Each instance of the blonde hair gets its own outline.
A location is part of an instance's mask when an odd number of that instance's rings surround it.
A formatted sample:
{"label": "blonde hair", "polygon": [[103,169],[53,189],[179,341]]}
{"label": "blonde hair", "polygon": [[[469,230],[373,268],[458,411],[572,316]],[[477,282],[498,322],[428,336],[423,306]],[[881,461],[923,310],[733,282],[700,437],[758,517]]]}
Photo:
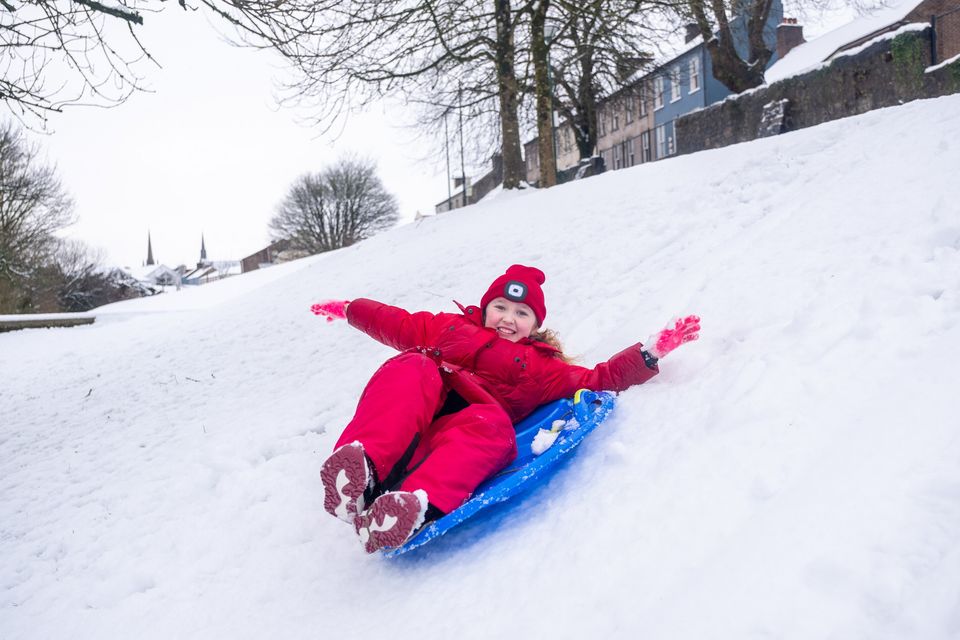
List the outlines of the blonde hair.
{"label": "blonde hair", "polygon": [[574,357],[568,356],[564,353],[562,344],[557,333],[553,330],[549,329],[539,329],[531,333],[530,339],[547,344],[557,349],[554,357],[558,358],[567,364],[571,364],[575,361]]}

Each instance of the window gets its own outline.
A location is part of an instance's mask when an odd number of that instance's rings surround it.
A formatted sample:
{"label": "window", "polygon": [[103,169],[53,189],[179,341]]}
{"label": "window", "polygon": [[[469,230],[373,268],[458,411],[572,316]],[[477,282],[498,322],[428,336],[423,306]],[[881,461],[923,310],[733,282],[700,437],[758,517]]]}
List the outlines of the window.
{"label": "window", "polygon": [[656,144],[656,158],[659,159],[666,157],[667,153],[666,132],[666,125],[661,125],[655,128]]}
{"label": "window", "polygon": [[628,124],[632,123],[634,119],[634,113],[635,97],[631,95],[626,98],[625,116],[626,116],[625,122]]}
{"label": "window", "polygon": [[657,75],[654,80],[654,105],[655,111],[664,107],[664,80],[662,75]]}
{"label": "window", "polygon": [[641,135],[641,162],[649,162],[652,160],[651,151],[650,131],[644,131]]}
{"label": "window", "polygon": [[647,87],[646,83],[642,83],[640,91],[640,99],[639,112],[641,117],[646,116],[647,112]]}
{"label": "window", "polygon": [[623,167],[622,159],[621,146],[618,144],[613,147],[613,169],[619,169]]}
{"label": "window", "polygon": [[615,131],[619,130],[619,124],[620,120],[619,115],[619,110],[615,108],[612,111],[612,126],[610,130]]}
{"label": "window", "polygon": [[679,66],[672,69],[670,73],[671,89],[671,102],[675,102],[681,99],[681,82]]}
{"label": "window", "polygon": [[606,124],[605,115],[602,109],[598,114],[599,137],[602,137],[606,135]]}
{"label": "window", "polygon": [[635,165],[634,146],[634,139],[632,138],[624,143],[624,162],[625,166],[629,167]]}
{"label": "window", "polygon": [[700,58],[697,56],[693,56],[689,62],[689,93],[697,92],[700,88]]}

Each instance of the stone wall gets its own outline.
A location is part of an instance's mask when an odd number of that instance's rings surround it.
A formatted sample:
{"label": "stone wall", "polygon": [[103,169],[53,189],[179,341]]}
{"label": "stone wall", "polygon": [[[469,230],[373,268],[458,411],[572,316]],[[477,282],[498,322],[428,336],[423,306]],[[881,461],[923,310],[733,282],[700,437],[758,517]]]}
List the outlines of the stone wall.
{"label": "stone wall", "polygon": [[960,60],[925,74],[931,60],[931,29],[906,31],[891,38],[876,42],[857,53],[844,55],[813,71],[785,79],[769,86],[760,88],[676,119],[677,153],[683,154],[721,147],[762,137],[817,125],[829,121],[913,100],[960,92]]}

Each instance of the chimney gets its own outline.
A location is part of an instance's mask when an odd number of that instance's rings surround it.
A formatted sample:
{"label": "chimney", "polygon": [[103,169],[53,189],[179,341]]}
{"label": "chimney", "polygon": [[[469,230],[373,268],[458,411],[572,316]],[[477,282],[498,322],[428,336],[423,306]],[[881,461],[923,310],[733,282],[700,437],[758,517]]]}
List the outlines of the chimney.
{"label": "chimney", "polygon": [[686,31],[685,38],[685,43],[688,43],[700,35],[700,31],[699,27],[697,23],[687,23],[685,26]]}
{"label": "chimney", "polygon": [[803,26],[799,25],[796,18],[784,18],[777,28],[777,53],[778,59],[781,59],[789,53],[795,47],[806,42],[803,36]]}

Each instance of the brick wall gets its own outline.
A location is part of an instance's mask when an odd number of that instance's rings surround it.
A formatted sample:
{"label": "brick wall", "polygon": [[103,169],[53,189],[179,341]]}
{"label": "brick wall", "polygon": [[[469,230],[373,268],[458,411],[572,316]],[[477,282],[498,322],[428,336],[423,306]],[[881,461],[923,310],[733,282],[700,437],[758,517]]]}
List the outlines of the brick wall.
{"label": "brick wall", "polygon": [[936,17],[937,55],[937,62],[942,62],[960,54],[960,10],[940,16]]}
{"label": "brick wall", "polygon": [[960,60],[930,73],[923,72],[931,60],[931,29],[911,31],[875,43],[857,54],[838,57],[827,66],[724,101],[702,110],[678,118],[676,122],[677,150],[680,154],[721,147],[769,135],[817,125],[821,123],[912,100],[960,92]]}

